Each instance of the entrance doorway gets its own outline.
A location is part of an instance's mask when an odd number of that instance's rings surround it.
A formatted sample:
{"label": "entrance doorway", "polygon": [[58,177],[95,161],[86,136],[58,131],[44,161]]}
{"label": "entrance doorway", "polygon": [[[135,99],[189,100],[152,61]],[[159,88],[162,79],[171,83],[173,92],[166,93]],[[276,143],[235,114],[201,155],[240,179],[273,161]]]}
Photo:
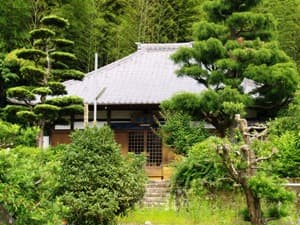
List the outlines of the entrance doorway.
{"label": "entrance doorway", "polygon": [[139,131],[141,130],[137,131],[130,131],[128,134],[128,151],[137,154],[144,153],[147,157],[147,162],[146,166],[149,167],[161,167],[162,165],[162,143],[161,138],[156,135],[153,131],[149,130],[145,130]]}

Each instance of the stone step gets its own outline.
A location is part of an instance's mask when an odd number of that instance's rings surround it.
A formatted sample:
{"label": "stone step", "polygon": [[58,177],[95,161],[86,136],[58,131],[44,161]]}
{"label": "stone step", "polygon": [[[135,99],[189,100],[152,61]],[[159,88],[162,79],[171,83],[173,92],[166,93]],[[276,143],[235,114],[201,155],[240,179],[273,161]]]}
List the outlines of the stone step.
{"label": "stone step", "polygon": [[169,182],[153,181],[152,181],[147,184],[147,188],[168,188],[170,184],[169,183]]}
{"label": "stone step", "polygon": [[157,202],[143,202],[143,207],[151,208],[152,207],[162,207],[166,205],[166,202],[161,203]]}
{"label": "stone step", "polygon": [[167,198],[165,197],[160,197],[150,196],[146,196],[148,197],[144,197],[144,201],[147,202],[152,202],[150,201],[155,202],[166,202]]}
{"label": "stone step", "polygon": [[147,187],[146,189],[146,193],[155,193],[168,192],[169,190],[169,188],[167,187],[159,187],[161,188],[153,187]]}
{"label": "stone step", "polygon": [[165,204],[168,202],[169,196],[169,182],[167,181],[149,181],[147,185],[146,186],[146,192],[143,199],[142,205],[145,207],[151,207],[167,205]]}
{"label": "stone step", "polygon": [[169,193],[165,192],[148,192],[150,193],[145,193],[144,197],[169,197]]}

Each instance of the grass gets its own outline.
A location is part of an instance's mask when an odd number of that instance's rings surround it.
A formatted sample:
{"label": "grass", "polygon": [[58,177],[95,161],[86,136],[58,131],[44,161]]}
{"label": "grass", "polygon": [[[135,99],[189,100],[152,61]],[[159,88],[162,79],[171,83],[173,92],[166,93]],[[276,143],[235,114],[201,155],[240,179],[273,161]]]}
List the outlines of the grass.
{"label": "grass", "polygon": [[[155,208],[137,208],[125,217],[120,217],[118,220],[119,225],[140,225],[145,224],[145,221],[151,221],[151,225],[250,225],[250,223],[244,222],[239,212],[244,208],[244,199],[239,195],[232,196],[223,194],[213,199],[193,199],[190,203],[188,210],[180,210],[178,213],[173,207]],[[292,208],[292,215],[283,219],[268,223],[271,225],[296,225],[297,216],[296,210]]]}

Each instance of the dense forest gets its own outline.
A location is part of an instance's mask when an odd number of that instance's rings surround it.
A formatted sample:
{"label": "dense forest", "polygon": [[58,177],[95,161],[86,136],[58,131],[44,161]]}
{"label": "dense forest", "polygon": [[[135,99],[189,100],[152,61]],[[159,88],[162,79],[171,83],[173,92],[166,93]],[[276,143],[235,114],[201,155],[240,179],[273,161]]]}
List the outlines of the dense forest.
{"label": "dense forest", "polygon": [[[27,32],[33,29],[39,27],[41,18],[46,15],[55,14],[69,20],[70,25],[66,33],[66,38],[74,41],[75,43],[73,50],[78,59],[74,66],[83,72],[87,72],[93,70],[94,55],[95,51],[99,53],[99,65],[102,66],[125,56],[136,50],[136,42],[153,43],[163,43],[192,41],[192,28],[194,24],[202,20],[206,16],[201,7],[206,0],[87,0],[83,1],[79,0],[21,0],[9,1],[1,0],[0,9],[0,52],[5,54],[17,48],[27,47],[31,43]],[[287,0],[283,1],[279,0],[269,1],[266,0],[253,10],[261,12],[272,12],[278,22],[278,37],[282,48],[300,65],[300,26],[298,22],[300,19],[300,0]]]}

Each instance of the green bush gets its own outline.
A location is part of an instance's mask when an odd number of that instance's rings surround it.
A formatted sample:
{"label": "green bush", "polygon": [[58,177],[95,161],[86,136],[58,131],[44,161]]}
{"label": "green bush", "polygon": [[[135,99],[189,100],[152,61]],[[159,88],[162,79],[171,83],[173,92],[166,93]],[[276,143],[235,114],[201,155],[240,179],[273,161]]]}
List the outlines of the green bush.
{"label": "green bush", "polygon": [[215,137],[210,137],[204,141],[197,144],[193,146],[186,157],[182,161],[178,163],[174,174],[172,178],[172,192],[174,192],[178,189],[190,189],[192,186],[196,192],[197,190],[194,188],[204,188],[208,191],[214,191],[218,189],[226,189],[226,184],[232,183],[231,182],[219,156],[216,151],[216,148],[220,141],[220,139]]}
{"label": "green bush", "polygon": [[272,162],[272,168],[275,173],[282,177],[289,177],[291,178],[296,177],[300,177],[300,139],[300,91],[297,91],[295,96],[293,100],[289,105],[288,109],[282,112],[281,116],[277,118],[269,123],[270,127],[270,138],[278,150],[276,157]]}
{"label": "green bush", "polygon": [[1,148],[14,147],[20,145],[29,146],[33,147],[36,146],[36,140],[38,132],[38,128],[34,127],[21,128],[19,125],[13,124],[6,122],[0,120],[0,150]]}
{"label": "green bush", "polygon": [[120,149],[114,140],[113,132],[107,127],[101,128],[88,128],[82,131],[77,131],[72,134],[72,143],[65,148],[62,159],[61,187],[63,202],[69,209],[67,219],[70,224],[79,225],[85,225],[114,224],[116,215],[124,213],[143,197],[146,178],[143,168],[144,160],[130,156],[125,159],[122,157]]}
{"label": "green bush", "polygon": [[165,111],[163,114],[165,120],[165,124],[160,124],[160,133],[162,137],[164,142],[169,146],[173,148],[175,153],[186,155],[193,145],[204,140],[204,139],[208,137],[208,132],[204,127],[203,123],[198,124],[192,122],[191,116],[179,112],[173,113]]}
{"label": "green bush", "polygon": [[56,224],[61,224],[62,215],[66,209],[55,195],[59,184],[58,183],[57,174],[59,174],[60,164],[56,154],[51,151],[42,151],[38,148],[20,147],[22,146],[13,149],[0,151],[0,201],[5,210],[0,212],[0,218],[12,217],[15,225],[27,225]]}
{"label": "green bush", "polygon": [[281,177],[290,178],[300,177],[300,169],[299,171],[300,165],[300,131],[299,133],[293,132],[287,132],[278,137],[273,137],[273,142],[274,144],[278,150],[278,152],[275,157],[271,164],[272,164],[272,170]]}

